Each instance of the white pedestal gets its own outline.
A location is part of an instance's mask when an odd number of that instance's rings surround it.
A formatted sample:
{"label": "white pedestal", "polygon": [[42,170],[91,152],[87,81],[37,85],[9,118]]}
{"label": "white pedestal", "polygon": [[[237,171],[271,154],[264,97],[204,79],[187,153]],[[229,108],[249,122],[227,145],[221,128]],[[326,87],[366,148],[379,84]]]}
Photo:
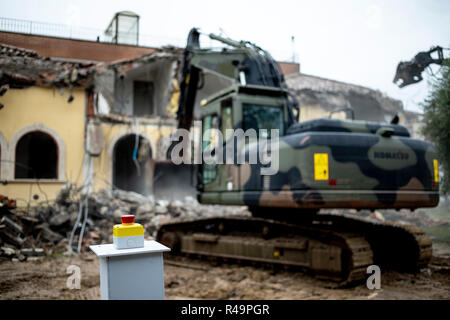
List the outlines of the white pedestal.
{"label": "white pedestal", "polygon": [[100,282],[101,298],[104,300],[164,300],[164,279],[163,260],[162,253],[170,250],[169,248],[153,240],[151,241],[144,241],[144,248],[122,249],[116,249],[113,244],[95,245],[89,247],[100,258]]}

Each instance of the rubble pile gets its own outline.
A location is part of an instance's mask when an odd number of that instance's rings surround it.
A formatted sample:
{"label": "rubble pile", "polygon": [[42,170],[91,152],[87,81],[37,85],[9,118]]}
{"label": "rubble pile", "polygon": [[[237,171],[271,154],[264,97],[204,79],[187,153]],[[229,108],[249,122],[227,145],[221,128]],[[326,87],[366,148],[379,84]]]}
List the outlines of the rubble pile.
{"label": "rubble pile", "polygon": [[[121,216],[131,214],[136,216],[136,222],[144,226],[146,240],[154,238],[158,229],[161,225],[175,220],[179,221],[217,216],[250,215],[246,206],[201,205],[192,197],[172,201],[164,200],[156,200],[151,196],[144,196],[138,193],[119,190],[103,190],[85,195],[81,194],[82,187],[79,189],[68,183],[59,193],[55,201],[40,206],[29,208],[16,208],[16,201],[0,195],[0,259],[12,259],[19,261],[38,259],[42,256],[49,255],[55,256],[75,252],[88,250],[91,244],[112,243],[112,231],[114,224],[121,223]],[[348,209],[349,210],[322,210],[337,214],[345,213],[378,220],[410,223],[420,227],[425,227],[438,224],[450,225],[450,220],[446,219],[436,222],[423,210],[377,210],[373,211]],[[80,232],[83,228],[83,236],[79,242]]]}
{"label": "rubble pile", "polygon": [[121,222],[121,215],[132,214],[136,216],[136,222],[143,225],[146,239],[154,238],[160,225],[169,222],[174,219],[180,220],[205,217],[237,215],[250,215],[246,207],[230,206],[204,205],[199,204],[196,199],[189,197],[175,201],[159,200],[154,200],[152,196],[144,196],[137,193],[120,190],[109,191],[105,190],[88,194],[86,198],[79,195],[77,190],[70,185],[66,185],[60,192],[55,202],[32,208],[15,208],[15,204],[7,206],[7,202],[12,200],[5,199],[0,207],[0,258],[14,259],[16,261],[23,261],[33,259],[39,259],[40,256],[51,255],[55,256],[70,253],[69,239],[77,221],[79,225],[72,242],[72,251],[76,252],[83,217],[84,209],[87,203],[87,217],[81,245],[81,251],[86,251],[91,244],[112,243],[112,233],[113,225]]}
{"label": "rubble pile", "polygon": [[391,209],[383,209],[371,211],[372,210],[364,210],[348,209],[344,210],[340,209],[333,209],[329,210],[323,210],[320,212],[327,213],[337,214],[344,213],[359,217],[377,220],[382,222],[386,221],[403,223],[412,224],[422,228],[437,225],[441,225],[450,226],[450,219],[444,219],[437,221],[431,218],[427,213],[427,209],[418,209],[413,211],[408,209],[401,209],[397,210]]}

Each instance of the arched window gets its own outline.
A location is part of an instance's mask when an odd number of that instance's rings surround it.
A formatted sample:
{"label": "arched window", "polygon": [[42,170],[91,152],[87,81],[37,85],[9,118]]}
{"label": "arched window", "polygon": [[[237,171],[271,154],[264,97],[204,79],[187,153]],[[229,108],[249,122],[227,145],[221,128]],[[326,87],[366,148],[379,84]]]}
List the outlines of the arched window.
{"label": "arched window", "polygon": [[15,153],[15,179],[58,179],[58,147],[54,139],[48,134],[41,131],[32,131],[22,136],[17,143]]}

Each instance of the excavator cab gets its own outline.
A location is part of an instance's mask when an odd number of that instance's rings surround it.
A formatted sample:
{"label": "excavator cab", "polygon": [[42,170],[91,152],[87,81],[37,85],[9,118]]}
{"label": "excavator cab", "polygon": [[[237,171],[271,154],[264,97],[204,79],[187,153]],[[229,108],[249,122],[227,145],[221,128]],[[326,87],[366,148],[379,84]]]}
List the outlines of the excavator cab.
{"label": "excavator cab", "polygon": [[[237,163],[241,153],[249,152],[250,148],[255,147],[260,139],[268,140],[272,138],[272,130],[277,130],[277,136],[283,136],[289,123],[286,100],[287,94],[284,90],[270,88],[259,86],[243,86],[237,85],[222,91],[202,101],[203,106],[201,111],[202,133],[202,154],[212,151],[214,155],[221,155],[214,164],[202,162],[198,177],[198,191],[206,192],[241,191],[245,180],[240,171],[242,163]],[[244,138],[242,147],[238,146],[237,138]],[[232,146],[233,150],[227,148],[227,144]]]}

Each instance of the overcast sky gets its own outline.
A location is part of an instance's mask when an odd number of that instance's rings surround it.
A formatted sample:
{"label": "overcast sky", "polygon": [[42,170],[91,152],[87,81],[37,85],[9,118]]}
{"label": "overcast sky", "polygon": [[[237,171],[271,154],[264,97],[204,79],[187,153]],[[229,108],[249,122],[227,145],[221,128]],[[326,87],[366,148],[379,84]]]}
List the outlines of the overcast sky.
{"label": "overcast sky", "polygon": [[[398,61],[409,60],[418,52],[427,50],[434,45],[450,48],[450,0],[397,0],[393,1],[349,0],[311,0],[307,1],[269,0],[228,0],[224,1],[204,0],[146,0],[106,0],[102,1],[86,0],[0,0],[0,17],[39,21],[105,30],[115,12],[126,10],[132,11],[140,15],[140,33],[151,36],[160,43],[183,45],[190,28],[198,27],[205,33],[219,33],[238,40],[248,40],[269,51],[278,60],[291,61],[294,52],[301,65],[301,72],[365,86],[382,91],[395,98],[402,100],[407,110],[420,111],[419,103],[426,97],[429,87],[426,81],[399,90],[392,82]],[[293,46],[291,39],[292,35],[296,38]]]}

